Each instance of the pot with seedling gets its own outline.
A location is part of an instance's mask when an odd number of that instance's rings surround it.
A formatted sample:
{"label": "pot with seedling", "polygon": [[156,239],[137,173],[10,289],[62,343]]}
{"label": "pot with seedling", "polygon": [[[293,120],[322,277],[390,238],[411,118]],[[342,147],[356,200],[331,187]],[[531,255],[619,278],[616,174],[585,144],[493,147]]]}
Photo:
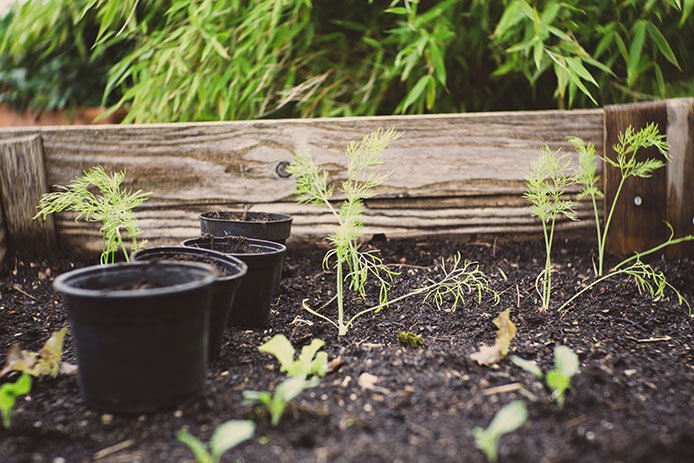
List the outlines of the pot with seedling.
{"label": "pot with seedling", "polygon": [[210,307],[210,320],[208,353],[210,362],[216,360],[220,352],[223,335],[236,293],[247,270],[246,264],[237,258],[211,250],[202,248],[176,247],[156,247],[139,250],[132,255],[133,261],[190,261],[210,264],[215,268],[217,276],[213,285],[212,301]]}
{"label": "pot with seedling", "polygon": [[174,405],[199,394],[203,389],[206,375],[210,300],[216,275],[212,266],[195,262],[145,262],[113,264],[116,253],[121,252],[126,260],[130,260],[123,233],[128,233],[135,249],[140,231],[132,210],[147,199],[148,193],[125,191],[120,187],[126,173],[109,174],[99,166],[85,172],[68,186],[43,196],[39,204],[37,217],[63,211],[78,212],[78,219],[102,223],[103,245],[101,265],[82,268],[60,275],[54,282],[55,288],[64,296],[79,365],[79,380],[85,400],[90,407],[115,413],[143,413]]}
{"label": "pot with seedling", "polygon": [[248,270],[239,288],[233,304],[227,325],[250,328],[262,328],[268,325],[269,311],[273,297],[273,288],[281,271],[286,249],[284,245],[268,241],[231,236],[223,237],[217,237],[206,235],[201,237],[187,240],[182,243],[184,247],[208,249],[240,259],[247,265]]}

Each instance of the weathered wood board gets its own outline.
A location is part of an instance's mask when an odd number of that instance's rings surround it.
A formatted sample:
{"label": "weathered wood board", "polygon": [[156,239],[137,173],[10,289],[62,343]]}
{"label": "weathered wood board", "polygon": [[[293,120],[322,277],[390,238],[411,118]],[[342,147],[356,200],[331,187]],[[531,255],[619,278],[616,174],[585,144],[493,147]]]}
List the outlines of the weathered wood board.
{"label": "weathered wood board", "polygon": [[52,216],[45,220],[31,220],[36,212],[35,207],[41,197],[48,189],[44,161],[44,154],[40,136],[33,135],[23,137],[6,139],[0,139],[0,204],[3,210],[1,224],[5,224],[0,242],[7,240],[14,246],[21,247],[38,254],[50,251],[55,242]]}
{"label": "weathered wood board", "polygon": [[[570,135],[581,137],[603,150],[603,111],[599,110],[508,112],[452,115],[406,116],[297,120],[273,120],[214,123],[38,128],[0,131],[0,139],[41,133],[50,184],[66,184],[84,169],[100,163],[108,170],[127,169],[127,187],[153,192],[152,199],[138,210],[145,238],[152,244],[174,243],[199,233],[197,214],[205,210],[253,205],[255,210],[280,211],[294,215],[293,236],[323,236],[331,230],[331,218],[320,208],[296,205],[292,199],[293,179],[284,177],[283,164],[289,162],[296,150],[311,151],[318,162],[338,181],[347,174],[343,151],[348,142],[359,139],[378,127],[392,127],[406,133],[386,151],[384,169],[394,172],[375,198],[367,202],[366,232],[401,235],[514,233],[540,231],[539,223],[530,216],[528,206],[522,198],[525,174],[541,146],[569,148],[565,138]],[[67,213],[56,218],[56,230],[62,242],[77,249],[99,248],[96,226],[73,222]],[[578,214],[586,220],[562,224],[562,228],[593,228],[590,211],[584,202]]]}

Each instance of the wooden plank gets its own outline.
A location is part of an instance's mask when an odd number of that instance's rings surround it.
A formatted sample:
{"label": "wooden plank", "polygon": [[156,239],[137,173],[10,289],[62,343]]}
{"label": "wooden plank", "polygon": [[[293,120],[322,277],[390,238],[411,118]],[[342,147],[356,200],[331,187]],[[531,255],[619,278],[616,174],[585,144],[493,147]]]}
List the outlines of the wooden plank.
{"label": "wooden plank", "polygon": [[[625,181],[612,218],[606,243],[606,252],[620,255],[629,254],[647,249],[663,241],[665,228],[667,194],[666,189],[666,169],[659,169],[650,179],[630,178]],[[609,106],[605,107],[605,143],[606,157],[615,158],[616,154],[612,148],[618,141],[618,137],[630,124],[637,131],[652,122],[657,123],[662,133],[667,129],[667,113],[664,101],[644,103]],[[606,166],[603,172],[606,210],[612,203],[621,178],[619,169]],[[662,157],[655,148],[641,150],[637,155],[638,160],[654,157]]]}
{"label": "wooden plank", "polygon": [[[254,205],[254,210],[283,211],[295,215],[295,235],[323,235],[327,229],[327,216],[313,208],[292,204],[293,179],[283,177],[283,163],[289,162],[296,150],[312,151],[318,163],[338,181],[346,176],[344,149],[348,142],[359,139],[378,127],[393,127],[406,133],[386,151],[384,168],[394,173],[367,206],[366,233],[386,233],[390,235],[430,234],[440,228],[448,233],[470,233],[539,230],[520,196],[524,190],[524,177],[541,146],[569,148],[565,137],[572,135],[582,137],[602,151],[603,110],[578,110],[574,111],[548,111],[298,120],[271,120],[213,123],[75,127],[0,130],[0,139],[39,132],[43,139],[50,184],[65,184],[91,165],[100,164],[109,170],[127,169],[127,187],[153,192],[152,199],[138,210],[145,237],[151,244],[170,243],[197,233],[197,213],[209,209]],[[80,236],[95,237],[92,225],[70,223],[69,215],[62,214],[56,222],[60,238],[81,247]],[[595,225],[588,220],[569,225],[589,229]]]}
{"label": "wooden plank", "polygon": [[[694,178],[694,98],[667,100],[666,105],[668,122],[667,137],[671,147],[672,160],[668,163],[667,172],[667,220],[673,227],[677,236],[689,234],[694,234],[694,186],[692,182]],[[667,253],[671,255],[694,257],[694,242],[689,242],[668,248]]]}
{"label": "wooden plank", "polygon": [[6,260],[8,252],[8,243],[6,231],[4,221],[2,209],[2,199],[0,196],[0,273],[4,267]]}
{"label": "wooden plank", "polygon": [[36,212],[35,208],[43,193],[48,190],[41,137],[36,135],[26,137],[0,140],[0,194],[7,237],[13,249],[23,249],[31,252],[42,253],[48,252],[54,247],[55,241],[54,227],[52,217],[45,221],[32,219]]}

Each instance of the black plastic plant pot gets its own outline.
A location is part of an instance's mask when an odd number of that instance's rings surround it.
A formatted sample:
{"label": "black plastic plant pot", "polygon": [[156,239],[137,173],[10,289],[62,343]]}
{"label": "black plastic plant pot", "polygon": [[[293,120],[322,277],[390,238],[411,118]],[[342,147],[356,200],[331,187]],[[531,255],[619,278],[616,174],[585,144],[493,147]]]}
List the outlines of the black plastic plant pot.
{"label": "black plastic plant pot", "polygon": [[180,261],[187,262],[192,261],[210,264],[217,270],[218,275],[213,285],[212,299],[210,307],[209,342],[208,349],[209,362],[212,362],[218,358],[221,348],[221,342],[235,296],[243,278],[247,271],[247,267],[244,262],[237,258],[208,249],[184,247],[157,247],[140,250],[131,255],[134,261]]}
{"label": "black plastic plant pot", "polygon": [[282,268],[286,247],[278,243],[268,241],[229,236],[222,238],[209,235],[187,240],[182,243],[185,247],[211,249],[240,259],[248,266],[248,271],[239,288],[229,318],[229,326],[249,328],[263,328],[267,326],[269,318],[269,310],[273,297],[273,288]]}
{"label": "black plastic plant pot", "polygon": [[291,232],[292,217],[285,214],[243,211],[211,211],[200,214],[200,221],[201,235],[211,235],[216,237],[239,236],[285,244]]}
{"label": "black plastic plant pot", "polygon": [[78,360],[80,385],[85,402],[91,407],[106,412],[122,414],[142,414],[174,406],[198,395],[203,391],[206,377],[209,316],[209,307],[215,275],[214,269],[209,265],[192,262],[138,262],[134,263],[86,267],[60,275],[54,282],[55,288],[63,294],[71,324],[73,341]]}

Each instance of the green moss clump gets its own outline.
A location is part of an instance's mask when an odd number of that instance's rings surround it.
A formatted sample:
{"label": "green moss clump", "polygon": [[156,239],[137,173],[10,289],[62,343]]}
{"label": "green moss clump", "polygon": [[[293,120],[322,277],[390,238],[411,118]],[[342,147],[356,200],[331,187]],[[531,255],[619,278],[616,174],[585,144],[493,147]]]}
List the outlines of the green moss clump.
{"label": "green moss clump", "polygon": [[397,333],[397,338],[400,343],[407,347],[416,348],[420,347],[424,345],[424,339],[419,335],[415,333],[407,331],[401,331]]}

